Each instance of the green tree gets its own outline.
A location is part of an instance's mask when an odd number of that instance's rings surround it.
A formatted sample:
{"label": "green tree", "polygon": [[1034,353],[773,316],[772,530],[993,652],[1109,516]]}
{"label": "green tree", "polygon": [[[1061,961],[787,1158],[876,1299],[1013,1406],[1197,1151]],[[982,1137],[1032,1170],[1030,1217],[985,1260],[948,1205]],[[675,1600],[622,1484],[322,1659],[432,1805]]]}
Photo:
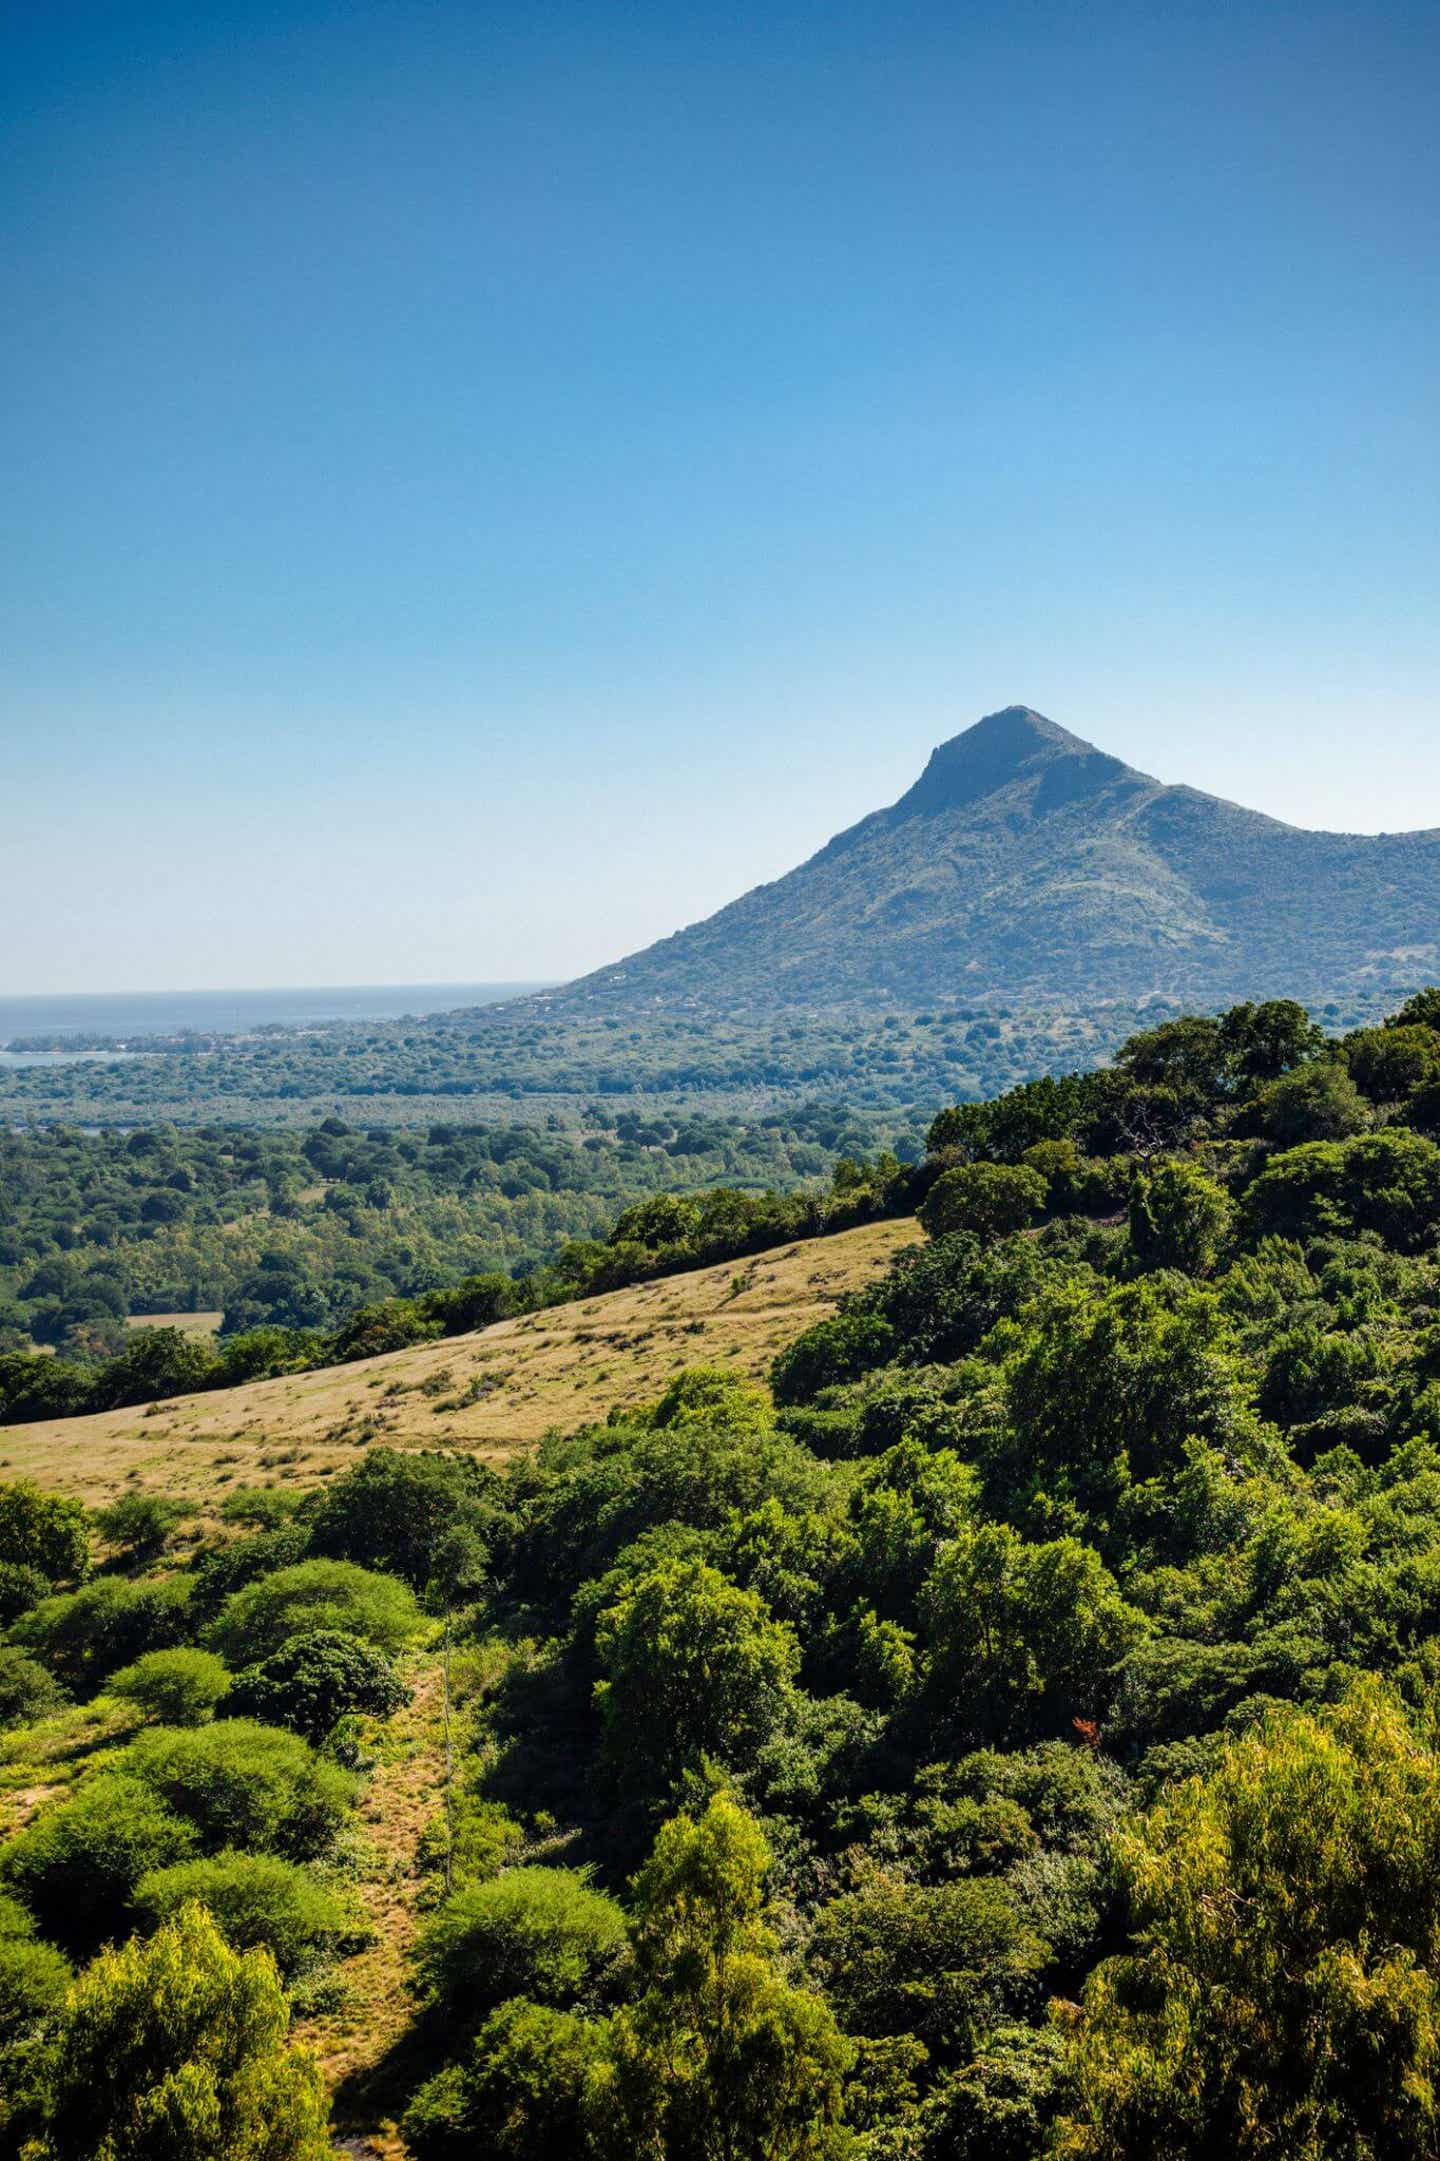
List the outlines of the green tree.
{"label": "green tree", "polygon": [[42,2152],[45,2161],[271,2161],[324,2161],[330,2150],[322,2079],[311,2055],[290,2037],[287,2002],[267,1951],[232,1952],[204,1908],[191,1904],[150,1938],[101,1955],[78,1982],[63,2018]]}
{"label": "green tree", "polygon": [[151,1650],[176,1646],[188,1631],[189,1577],[176,1577],[132,1582],[109,1576],[94,1579],[76,1591],[47,1599],[12,1626],[13,1639],[42,1659],[64,1683],[79,1692],[96,1690],[115,1672]]}
{"label": "green tree", "polygon": [[1029,1545],[1006,1525],[986,1522],[967,1526],[942,1550],[922,1594],[922,1613],[929,1652],[928,1691],[937,1718],[967,1741],[1068,1733],[1077,1719],[1096,1721],[1104,1714],[1119,1661],[1146,1632],[1146,1620],[1128,1602],[1094,1550],[1073,1538]]}
{"label": "green tree", "polygon": [[58,1708],[66,1699],[63,1691],[45,1667],[17,1647],[0,1644],[0,1730],[32,1723]]}
{"label": "green tree", "polygon": [[245,1950],[264,1945],[274,1957],[279,1971],[287,1980],[311,1968],[360,1933],[353,1911],[304,1867],[274,1855],[231,1851],[147,1872],[134,1887],[133,1908],[140,1921],[152,1929],[174,1918],[186,1904],[199,1903],[209,1912],[231,1949]]}
{"label": "green tree", "polygon": [[284,1567],[242,1587],[227,1600],[209,1631],[210,1639],[236,1670],[256,1664],[278,1651],[289,1639],[307,1630],[324,1629],[359,1637],[385,1652],[398,1652],[419,1628],[421,1617],[412,1591],[398,1579],[345,1561],[314,1559]]}
{"label": "green tree", "polygon": [[510,1869],[488,1881],[467,1884],[452,1895],[420,1932],[414,1961],[423,1998],[453,2019],[472,2020],[484,2017],[509,1998],[527,1998],[561,2009],[601,1997],[612,1987],[626,1950],[626,1924],[621,1908],[572,1870],[530,1866]]}
{"label": "green tree", "polygon": [[603,1677],[594,1691],[605,1729],[605,1758],[621,1792],[664,1797],[682,1774],[708,1758],[741,1769],[750,1763],[783,1716],[800,1660],[794,1632],[773,1620],[759,1595],[739,1588],[718,1571],[699,1560],[669,1562],[632,1582],[600,1617],[595,1644]]}
{"label": "green tree", "polygon": [[76,1955],[86,1955],[127,1924],[133,1887],[146,1872],[190,1856],[197,1842],[194,1828],[169,1808],[162,1797],[132,1777],[103,1771],[87,1780],[73,1796],[43,1810],[0,1851],[0,1879],[26,1904],[45,1936]]}
{"label": "green tree", "polygon": [[1132,1186],[1129,1207],[1129,1232],[1137,1256],[1146,1267],[1172,1269],[1190,1276],[1207,1276],[1213,1271],[1232,1229],[1234,1208],[1223,1188],[1195,1165],[1170,1162],[1140,1173]]}
{"label": "green tree", "polygon": [[236,1679],[227,1702],[228,1713],[285,1727],[318,1745],[341,1719],[358,1712],[386,1718],[408,1700],[408,1693],[390,1658],[359,1637],[333,1629],[314,1629],[291,1638],[268,1658]]}
{"label": "green tree", "polygon": [[1339,2157],[1430,2154],[1440,2133],[1435,2081],[1440,2073],[1440,1764],[1382,1683],[1368,1681],[1321,1718],[1288,1708],[1226,1747],[1213,1773],[1174,1787],[1119,1845],[1136,1949],[1097,1968],[1072,2023],[1070,2071],[1075,2098],[1059,2151],[1089,2161],[1178,2161],[1228,2152],[1274,2161],[1339,2161]]}
{"label": "green tree", "polygon": [[592,2083],[589,2114],[601,2151],[645,2161],[825,2161],[844,2152],[843,2086],[854,2052],[821,1999],[785,1979],[764,1896],[771,1855],[758,1826],[731,1794],[718,1794],[699,1818],[677,1817],[665,1824],[635,1884],[635,1954],[640,1993],[612,2021],[605,2060]]}
{"label": "green tree", "polygon": [[218,1656],[195,1647],[180,1647],[147,1653],[109,1678],[108,1693],[134,1704],[149,1720],[164,1725],[195,1726],[208,1720],[232,1684],[229,1670]]}
{"label": "green tree", "polygon": [[96,1512],[96,1522],[107,1540],[126,1551],[137,1561],[152,1561],[163,1548],[171,1532],[187,1513],[186,1506],[164,1496],[151,1493],[131,1492],[120,1495],[115,1502]]}
{"label": "green tree", "polygon": [[39,1569],[49,1585],[86,1576],[90,1560],[89,1520],[83,1504],[73,1498],[47,1493],[29,1480],[0,1484],[0,1562]]}
{"label": "green tree", "polygon": [[128,1779],[138,1780],[195,1829],[203,1845],[212,1852],[228,1847],[277,1852],[299,1860],[324,1852],[346,1818],[356,1782],[335,1764],[317,1756],[299,1736],[257,1722],[229,1718],[191,1729],[155,1728],[137,1737],[117,1761],[117,1769]]}
{"label": "green tree", "polygon": [[986,1243],[1026,1228],[1046,1203],[1049,1188],[1046,1179],[1028,1166],[977,1163],[960,1165],[940,1175],[918,1211],[923,1228],[935,1238],[965,1231]]}
{"label": "green tree", "polygon": [[401,1577],[417,1592],[423,1592],[436,1571],[437,1559],[448,1536],[465,1527],[483,1536],[495,1514],[498,1482],[493,1474],[466,1458],[437,1452],[376,1449],[369,1451],[358,1465],[332,1484],[310,1518],[311,1548],[316,1555],[358,1563]]}
{"label": "green tree", "polygon": [[603,2058],[606,2031],[603,2023],[521,1999],[510,1999],[492,2012],[475,2036],[465,2057],[433,2077],[413,2098],[401,2124],[405,2145],[417,2161],[522,2161],[577,2161],[588,2147],[585,2117],[587,2092]]}

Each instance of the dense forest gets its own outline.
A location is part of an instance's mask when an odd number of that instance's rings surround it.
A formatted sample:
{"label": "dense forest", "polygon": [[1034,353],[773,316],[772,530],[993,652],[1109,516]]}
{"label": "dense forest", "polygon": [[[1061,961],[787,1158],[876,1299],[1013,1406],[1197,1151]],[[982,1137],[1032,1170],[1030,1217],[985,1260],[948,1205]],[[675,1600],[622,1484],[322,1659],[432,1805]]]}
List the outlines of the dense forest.
{"label": "dense forest", "polygon": [[262,1325],[330,1329],[375,1300],[433,1291],[475,1272],[532,1270],[571,1240],[607,1236],[625,1204],[681,1185],[780,1193],[827,1178],[836,1162],[892,1141],[904,1155],[919,1155],[923,1129],[914,1122],[813,1105],[749,1121],[594,1110],[579,1128],[435,1125],[416,1131],[359,1130],[333,1118],[293,1134],[218,1127],[85,1131],[65,1125],[0,1134],[0,1349],[25,1349],[31,1341],[81,1358],[118,1350],[126,1316],[221,1311],[227,1333]]}
{"label": "dense forest", "polygon": [[[1175,1015],[1163,1002],[1021,1007],[947,991],[919,1006],[886,999],[825,1009],[812,999],[781,1012],[712,1010],[617,1013],[538,996],[425,1020],[260,1029],[249,1035],[145,1037],[120,1058],[0,1067],[0,1122],[30,1125],[66,1120],[84,1123],[308,1127],[330,1114],[366,1126],[561,1120],[566,1126],[622,1108],[679,1123],[697,1114],[747,1120],[822,1098],[843,1102],[852,1115],[869,1108],[912,1116],[916,1106],[987,1097],[1048,1071],[1100,1062],[1135,1028]],[[1321,1018],[1333,1032],[1379,1017],[1378,992],[1329,1006]]]}
{"label": "dense forest", "polygon": [[422,1851],[425,1916],[410,1959],[411,2021],[381,2094],[415,2160],[993,2161],[1432,2156],[1440,2129],[1440,992],[1335,1042],[1285,1001],[1168,1021],[1129,1040],[1111,1067],[942,1111],[905,1189],[928,1237],[779,1356],[766,1389],[696,1367],[648,1407],[549,1441],[497,1473],[455,1455],[371,1451],[319,1493],[239,1492],[209,1524],[133,1492],[98,1516],[19,1483],[0,1489],[0,1768],[24,1805],[0,1857],[0,2154],[319,2157],[327,2103],[312,2059],[286,2035],[342,1972],[360,1926],[348,1887],[361,1800],[424,1656],[444,1661],[452,1768]]}

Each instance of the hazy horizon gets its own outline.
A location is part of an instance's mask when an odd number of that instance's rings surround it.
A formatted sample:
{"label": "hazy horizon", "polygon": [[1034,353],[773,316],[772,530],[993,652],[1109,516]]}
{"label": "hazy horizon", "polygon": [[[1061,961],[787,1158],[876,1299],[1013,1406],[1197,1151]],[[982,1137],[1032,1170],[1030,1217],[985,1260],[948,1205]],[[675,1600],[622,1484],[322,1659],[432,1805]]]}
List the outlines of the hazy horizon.
{"label": "hazy horizon", "polygon": [[691,3],[663,10],[222,0],[206,10],[88,0],[11,24],[0,107],[6,134],[0,623],[8,812],[0,869],[9,976],[38,996],[128,987],[567,980],[702,918],[906,790],[935,745],[999,706],[1023,701],[1132,764],[1300,825],[1360,833],[1440,827],[1440,454],[1434,416],[1440,16],[1419,5],[1212,11],[790,4],[753,17]]}

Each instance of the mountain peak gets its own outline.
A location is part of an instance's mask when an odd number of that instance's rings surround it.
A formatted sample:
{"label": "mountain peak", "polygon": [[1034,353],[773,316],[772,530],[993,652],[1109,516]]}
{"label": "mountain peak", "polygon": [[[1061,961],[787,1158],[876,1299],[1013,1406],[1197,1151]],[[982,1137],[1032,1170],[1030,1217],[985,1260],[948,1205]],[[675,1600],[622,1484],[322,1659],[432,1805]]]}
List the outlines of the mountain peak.
{"label": "mountain peak", "polygon": [[934,750],[921,777],[894,807],[893,816],[901,817],[958,808],[1003,790],[1019,780],[1040,776],[1058,761],[1076,761],[1057,796],[1064,798],[1090,792],[1129,772],[1121,761],[1103,753],[1031,708],[1015,704],[990,714]]}

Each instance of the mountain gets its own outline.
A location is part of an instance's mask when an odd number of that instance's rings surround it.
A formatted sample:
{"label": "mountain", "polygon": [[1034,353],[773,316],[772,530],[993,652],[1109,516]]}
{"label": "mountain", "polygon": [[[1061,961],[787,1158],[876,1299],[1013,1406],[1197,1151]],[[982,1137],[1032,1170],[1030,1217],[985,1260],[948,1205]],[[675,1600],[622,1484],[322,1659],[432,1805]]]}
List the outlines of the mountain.
{"label": "mountain", "polygon": [[896,803],[861,820],[788,875],[751,891],[713,916],[569,987],[562,1003],[638,1009],[928,1001],[951,994],[970,1002],[1062,1003],[1155,996],[1209,1006],[1245,996],[1293,995],[1315,1003],[1409,987],[1440,974],[1440,830],[1374,837],[1305,831],[1188,787],[1162,784],[1021,705],[995,712],[935,750],[919,779]]}

